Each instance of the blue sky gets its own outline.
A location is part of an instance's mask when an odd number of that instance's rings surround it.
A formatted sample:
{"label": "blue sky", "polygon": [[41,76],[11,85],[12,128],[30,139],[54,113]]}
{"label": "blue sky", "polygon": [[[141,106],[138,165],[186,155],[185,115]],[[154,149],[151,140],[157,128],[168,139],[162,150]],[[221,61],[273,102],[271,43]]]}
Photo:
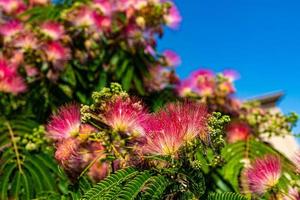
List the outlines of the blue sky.
{"label": "blue sky", "polygon": [[[281,0],[175,0],[183,18],[181,25],[177,31],[167,30],[166,31],[163,39],[159,41],[159,49],[173,49],[182,57],[182,65],[178,67],[177,71],[181,77],[185,77],[192,71],[199,68],[208,68],[216,71],[220,71],[228,68],[237,70],[241,75],[241,79],[236,82],[236,86],[238,91],[237,95],[241,98],[246,98],[261,95],[269,92],[281,90],[285,92],[286,95],[279,105],[284,112],[294,111],[300,114],[300,5],[300,1]],[[299,125],[294,131],[300,132]]]}

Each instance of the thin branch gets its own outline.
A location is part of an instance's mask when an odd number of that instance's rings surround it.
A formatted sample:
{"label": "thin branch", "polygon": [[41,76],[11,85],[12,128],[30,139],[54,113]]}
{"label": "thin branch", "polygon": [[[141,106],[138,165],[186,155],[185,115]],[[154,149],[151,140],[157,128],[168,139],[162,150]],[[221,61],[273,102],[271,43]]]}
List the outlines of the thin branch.
{"label": "thin branch", "polygon": [[9,122],[8,121],[6,122],[5,123],[8,129],[11,139],[13,146],[16,156],[18,168],[20,172],[20,173],[24,173],[23,172],[21,164],[20,154],[19,153],[18,148],[14,134]]}

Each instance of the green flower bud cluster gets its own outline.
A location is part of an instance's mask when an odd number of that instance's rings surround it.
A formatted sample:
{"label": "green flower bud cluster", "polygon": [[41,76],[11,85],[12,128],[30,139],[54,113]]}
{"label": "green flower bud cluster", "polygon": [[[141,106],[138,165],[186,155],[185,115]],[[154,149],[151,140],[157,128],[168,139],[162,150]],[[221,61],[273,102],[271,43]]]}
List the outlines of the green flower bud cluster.
{"label": "green flower bud cluster", "polygon": [[230,121],[230,117],[226,115],[223,115],[219,112],[213,112],[208,121],[208,131],[210,135],[210,142],[212,146],[212,149],[216,152],[220,152],[221,148],[223,147],[225,143],[224,138],[224,125],[228,123]]}
{"label": "green flower bud cluster", "polygon": [[26,150],[31,151],[35,151],[40,149],[44,147],[48,142],[46,139],[45,135],[44,137],[45,131],[44,125],[43,127],[42,125],[38,127],[33,129],[32,133],[27,133],[21,136],[19,139],[20,146],[26,147],[25,148]]}

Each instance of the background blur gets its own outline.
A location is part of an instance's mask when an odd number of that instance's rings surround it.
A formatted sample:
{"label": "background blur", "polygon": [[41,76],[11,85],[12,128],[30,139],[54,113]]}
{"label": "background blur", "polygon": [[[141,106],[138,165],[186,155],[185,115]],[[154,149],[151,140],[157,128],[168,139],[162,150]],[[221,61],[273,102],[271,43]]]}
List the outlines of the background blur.
{"label": "background blur", "polygon": [[[270,92],[279,91],[283,91],[285,96],[278,106],[285,112],[294,111],[300,114],[300,21],[300,1],[293,0],[208,0],[190,0],[186,1],[180,0],[174,0],[181,13],[183,20],[177,31],[173,31],[167,30],[162,40],[158,42],[160,50],[164,50],[169,48],[176,51],[181,57],[182,63],[177,70],[181,78],[185,78],[190,72],[200,67],[212,69],[217,72],[226,69],[235,69],[240,73],[241,77],[236,83],[238,97],[243,99],[263,95]],[[296,133],[300,133],[300,123],[298,123],[298,127],[294,129]]]}

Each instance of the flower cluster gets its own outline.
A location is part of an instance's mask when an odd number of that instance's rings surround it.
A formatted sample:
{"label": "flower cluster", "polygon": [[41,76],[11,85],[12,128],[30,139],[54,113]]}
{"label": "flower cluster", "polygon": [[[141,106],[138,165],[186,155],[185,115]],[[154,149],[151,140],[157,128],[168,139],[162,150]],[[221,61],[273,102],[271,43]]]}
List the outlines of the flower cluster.
{"label": "flower cluster", "polygon": [[[21,0],[0,0],[0,11],[4,14],[1,18],[0,22],[1,52],[1,59],[16,66],[14,71],[25,71],[26,80],[35,80],[48,79],[53,82],[57,82],[61,74],[68,65],[78,64],[87,65],[100,59],[103,69],[116,67],[111,64],[109,60],[103,60],[99,56],[104,49],[111,49],[112,52],[116,49],[123,49],[131,54],[135,54],[143,48],[145,56],[150,56],[152,61],[145,61],[149,71],[157,70],[166,72],[161,74],[161,79],[165,79],[165,74],[171,74],[170,70],[164,70],[165,66],[175,66],[179,64],[180,60],[176,54],[171,51],[167,51],[160,55],[156,53],[156,35],[162,35],[164,24],[174,29],[178,26],[181,20],[178,10],[174,4],[168,1],[136,0],[126,0],[122,1],[112,0],[95,0],[84,3],[76,2],[67,9],[60,12],[56,19],[43,21],[26,20],[32,17],[30,13],[24,12],[33,8],[46,9],[49,4],[48,0],[30,0],[29,2]],[[23,91],[26,86],[26,82],[21,82],[19,78],[11,79],[8,73],[1,73],[1,79],[5,79],[1,85],[1,91],[13,93],[15,94]],[[158,83],[160,89],[167,85]],[[171,82],[168,78],[166,84]],[[153,77],[157,78],[157,74]]]}
{"label": "flower cluster", "polygon": [[244,172],[244,176],[246,180],[247,185],[246,187],[253,193],[255,193],[261,195],[263,194],[274,187],[278,183],[279,179],[281,176],[281,162],[279,158],[273,155],[267,155],[261,158],[257,158],[248,168],[246,168]]}
{"label": "flower cluster", "polygon": [[208,143],[209,139],[207,128],[207,120],[209,116],[205,106],[196,102],[192,102],[188,101],[180,103],[170,103],[156,113],[149,113],[142,103],[137,99],[129,96],[118,88],[116,84],[109,88],[105,88],[100,92],[93,94],[95,104],[88,106],[83,106],[80,113],[79,107],[74,104],[67,105],[58,110],[58,112],[51,117],[47,126],[47,135],[55,142],[56,150],[55,157],[63,168],[75,175],[87,168],[88,174],[95,180],[101,179],[110,172],[115,170],[132,164],[137,162],[144,162],[144,157],[149,155],[168,156],[175,158],[179,155],[181,149],[197,140]]}

